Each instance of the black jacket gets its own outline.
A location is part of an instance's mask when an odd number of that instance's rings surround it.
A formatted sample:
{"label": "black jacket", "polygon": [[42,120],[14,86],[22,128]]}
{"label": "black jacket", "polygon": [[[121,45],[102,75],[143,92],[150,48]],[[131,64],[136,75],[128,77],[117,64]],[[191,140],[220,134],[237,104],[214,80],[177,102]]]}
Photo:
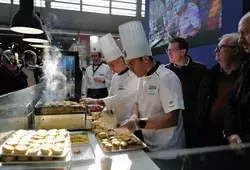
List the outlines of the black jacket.
{"label": "black jacket", "polygon": [[[209,114],[211,107],[212,103],[217,95],[217,90],[220,72],[221,68],[219,64],[217,64],[205,74],[200,84],[199,90],[198,91],[195,112],[196,117],[195,118],[193,139],[195,140],[195,146],[193,147],[201,147],[206,146],[208,142],[206,138],[207,134],[206,135],[208,128],[207,123],[209,118]],[[221,131],[221,136],[222,140],[218,141],[220,144],[226,144],[226,141],[223,141],[223,134]],[[239,70],[240,69],[236,69],[235,71],[236,75],[238,74]],[[231,90],[228,95],[230,96],[231,92]]]}
{"label": "black jacket", "polygon": [[186,136],[187,145],[189,145],[188,142],[189,144],[188,137],[189,138],[188,134],[192,131],[192,126],[194,122],[194,110],[196,102],[196,98],[199,86],[203,76],[206,72],[207,71],[206,66],[200,63],[194,62],[191,57],[188,56],[190,60],[188,65],[186,66],[178,67],[171,63],[171,64],[166,65],[166,67],[174,72],[179,78],[182,84],[182,88],[184,101],[185,109],[183,112],[183,119]]}
{"label": "black jacket", "polygon": [[245,57],[241,67],[237,81],[231,97],[229,101],[228,109],[228,113],[227,113],[224,125],[224,133],[225,137],[235,134],[239,135],[243,142],[250,142],[250,55],[249,55]]}
{"label": "black jacket", "polygon": [[27,78],[28,78],[26,74],[21,71],[17,74],[14,74],[9,71],[2,65],[1,67],[0,65],[0,95],[6,94],[12,92],[23,89],[27,87],[28,87]]}

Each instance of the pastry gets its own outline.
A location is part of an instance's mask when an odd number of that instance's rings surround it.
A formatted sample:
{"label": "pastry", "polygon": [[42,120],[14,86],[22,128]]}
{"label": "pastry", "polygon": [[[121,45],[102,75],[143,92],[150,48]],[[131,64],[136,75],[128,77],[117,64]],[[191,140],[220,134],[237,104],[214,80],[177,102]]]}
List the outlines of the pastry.
{"label": "pastry", "polygon": [[38,135],[35,135],[31,138],[35,140],[39,140],[43,139],[43,137]]}
{"label": "pastry", "polygon": [[79,154],[81,152],[80,149],[76,148],[73,148],[72,151],[74,154]]}
{"label": "pastry", "polygon": [[112,143],[118,141],[118,139],[114,138],[111,140]]}
{"label": "pastry", "polygon": [[38,148],[29,148],[27,151],[27,155],[37,155],[37,154],[39,150]]}
{"label": "pastry", "polygon": [[57,148],[64,148],[65,146],[65,144],[63,143],[56,143],[55,146]]}
{"label": "pastry", "polygon": [[100,137],[102,139],[106,138],[107,136],[106,132],[100,132],[99,134],[98,132],[98,137]]}
{"label": "pastry", "polygon": [[29,157],[27,156],[18,156],[17,159],[19,161],[28,161],[29,159]]}
{"label": "pastry", "polygon": [[112,144],[111,143],[107,143],[106,145],[105,143],[104,149],[109,152],[110,151],[112,151]]}
{"label": "pastry", "polygon": [[118,141],[114,141],[116,142],[112,142],[112,150],[114,151],[115,150],[119,150],[120,142]]}
{"label": "pastry", "polygon": [[108,142],[110,140],[106,138],[101,140],[103,141],[101,142]]}
{"label": "pastry", "polygon": [[40,145],[38,144],[32,143],[31,145],[30,143],[30,148],[40,148]]}
{"label": "pastry", "polygon": [[120,145],[122,149],[126,149],[128,147],[128,143],[124,141],[122,141],[121,140]]}
{"label": "pastry", "polygon": [[54,141],[52,140],[43,140],[43,143],[46,144],[53,144]]}
{"label": "pastry", "polygon": [[52,147],[51,151],[52,149],[52,154],[55,155],[61,155],[63,153],[63,149],[58,147]]}
{"label": "pastry", "polygon": [[2,149],[3,153],[12,153],[14,151],[14,147],[10,145],[5,144],[5,145],[2,146]]}
{"label": "pastry", "polygon": [[25,154],[27,150],[28,149],[26,145],[17,145],[16,147],[15,145],[14,152],[17,154]]}
{"label": "pastry", "polygon": [[54,140],[55,138],[55,136],[46,136],[46,139],[49,140]]}
{"label": "pastry", "polygon": [[27,141],[21,141],[17,144],[20,145],[30,146],[28,145],[31,144]]}
{"label": "pastry", "polygon": [[51,151],[50,148],[42,147],[41,150],[40,150],[43,155],[49,155]]}
{"label": "pastry", "polygon": [[16,140],[11,139],[7,141],[6,144],[9,145],[13,146],[14,148],[18,143],[18,141]]}
{"label": "pastry", "polygon": [[44,149],[45,148],[49,148],[50,150],[53,146],[53,144],[43,144]]}
{"label": "pastry", "polygon": [[31,143],[34,144],[38,145],[42,144],[42,140],[32,140]]}
{"label": "pastry", "polygon": [[54,142],[59,143],[64,143],[65,142],[65,138],[63,137],[59,137],[61,138],[56,138],[54,141]]}

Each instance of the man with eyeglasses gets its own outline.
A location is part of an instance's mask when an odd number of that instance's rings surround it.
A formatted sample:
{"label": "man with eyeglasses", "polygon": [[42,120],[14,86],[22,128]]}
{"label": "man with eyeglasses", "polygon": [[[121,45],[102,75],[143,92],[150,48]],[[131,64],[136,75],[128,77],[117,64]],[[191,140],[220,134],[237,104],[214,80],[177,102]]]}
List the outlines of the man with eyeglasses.
{"label": "man with eyeglasses", "polygon": [[239,23],[238,28],[240,35],[239,41],[243,44],[245,50],[248,54],[244,59],[241,68],[233,94],[230,99],[229,105],[229,109],[226,117],[224,130],[224,134],[226,138],[230,144],[238,144],[242,143],[250,142],[250,116],[249,112],[250,108],[250,99],[249,101],[250,95],[250,54],[249,56],[250,50],[250,12],[249,12],[243,16]]}
{"label": "man with eyeglasses", "polygon": [[125,52],[124,57],[129,68],[139,79],[139,83],[135,103],[131,118],[124,121],[116,130],[116,131],[123,133],[132,133],[136,130],[142,130],[144,140],[147,145],[148,152],[147,153],[160,169],[164,170],[167,169],[181,169],[182,163],[181,159],[171,160],[167,160],[168,153],[176,153],[176,158],[177,156],[178,150],[185,147],[185,140],[182,117],[181,111],[184,109],[183,96],[181,88],[181,83],[177,76],[163,65],[153,60],[151,50],[148,43],[147,38],[142,25],[140,21],[132,21],[119,26],[119,32],[123,48]]}
{"label": "man with eyeglasses", "polygon": [[185,110],[181,113],[183,113],[183,119],[185,132],[186,142],[186,147],[192,147],[192,135],[193,128],[192,130],[194,119],[194,112],[196,97],[199,85],[203,76],[206,71],[206,66],[200,63],[196,62],[193,61],[191,57],[187,54],[189,46],[186,40],[182,38],[178,37],[171,40],[170,41],[168,48],[166,51],[169,57],[169,59],[170,63],[166,65],[166,67],[174,72],[179,78],[182,84],[183,95],[184,99]]}

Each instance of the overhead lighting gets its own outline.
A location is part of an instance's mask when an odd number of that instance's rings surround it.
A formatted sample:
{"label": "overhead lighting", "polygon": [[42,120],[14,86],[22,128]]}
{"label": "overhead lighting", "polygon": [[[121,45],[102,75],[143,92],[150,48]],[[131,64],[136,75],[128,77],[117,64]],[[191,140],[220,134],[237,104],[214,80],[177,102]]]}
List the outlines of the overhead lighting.
{"label": "overhead lighting", "polygon": [[20,0],[20,8],[18,12],[14,15],[11,21],[10,28],[12,31],[25,34],[41,34],[44,32],[42,27],[42,23],[38,16],[37,15],[33,10],[34,6],[34,1],[32,0]]}
{"label": "overhead lighting", "polygon": [[49,43],[49,42],[48,38],[49,39],[45,32],[43,34],[35,35],[29,34],[25,34],[23,38],[23,41],[27,42],[36,43]]}
{"label": "overhead lighting", "polygon": [[75,38],[72,39],[75,40]]}
{"label": "overhead lighting", "polygon": [[0,41],[0,46],[2,44]]}
{"label": "overhead lighting", "polygon": [[30,46],[38,48],[50,48],[52,46],[45,44],[31,44]]}

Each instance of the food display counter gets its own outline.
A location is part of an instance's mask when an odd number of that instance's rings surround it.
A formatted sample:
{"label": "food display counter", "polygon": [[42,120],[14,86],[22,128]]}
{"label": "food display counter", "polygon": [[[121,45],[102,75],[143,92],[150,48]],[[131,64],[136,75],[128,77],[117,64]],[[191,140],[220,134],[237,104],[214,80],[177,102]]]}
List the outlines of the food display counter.
{"label": "food display counter", "polygon": [[[41,96],[43,89],[43,85],[41,84],[22,90],[2,96],[0,96],[0,129],[1,158],[0,169],[12,169],[10,170],[19,169],[79,169],[83,170],[100,169],[100,160],[104,155],[112,157],[112,169],[122,169],[126,170],[131,169],[145,169],[158,170],[158,168],[148,156],[146,153],[139,148],[133,151],[126,151],[115,153],[108,153],[104,152],[94,133],[91,130],[93,118],[90,113],[93,112],[98,113],[96,107],[86,108],[83,103],[68,100],[61,103],[52,104],[44,103],[42,105],[49,106],[44,108],[40,107],[41,101]],[[81,143],[77,144],[71,142],[70,149],[67,157],[65,157],[65,161],[57,161],[56,156],[55,155],[51,162],[47,162],[42,156],[39,161],[30,163],[32,159],[28,151],[35,140],[36,140],[42,136],[41,140],[48,142],[47,137],[52,135],[44,135],[44,132],[50,133],[54,129],[66,129],[70,131],[70,135],[84,131],[89,141],[85,144]],[[16,154],[15,152],[18,148],[15,147],[25,141],[27,152],[21,153],[29,157],[27,160],[19,159],[20,155],[10,155],[15,157],[15,159],[11,159],[12,163],[4,162],[3,157],[9,154]],[[14,148],[10,153],[9,147],[4,148],[5,154],[2,150],[4,145],[10,145]],[[70,109],[66,112],[61,112],[63,107]],[[54,135],[55,139],[60,138],[60,133]],[[14,145],[12,139],[16,140],[18,138],[18,143]],[[83,157],[78,157],[79,152],[83,153]],[[84,149],[75,152],[75,148],[79,148]],[[51,109],[57,109],[55,112],[51,113]],[[80,103],[84,107],[78,108]],[[56,146],[55,140],[52,146]],[[25,135],[23,134],[23,130],[26,130]],[[27,141],[29,141],[29,145],[26,145]],[[37,134],[43,132],[40,136]],[[51,148],[52,154],[53,152],[53,148]]]}

